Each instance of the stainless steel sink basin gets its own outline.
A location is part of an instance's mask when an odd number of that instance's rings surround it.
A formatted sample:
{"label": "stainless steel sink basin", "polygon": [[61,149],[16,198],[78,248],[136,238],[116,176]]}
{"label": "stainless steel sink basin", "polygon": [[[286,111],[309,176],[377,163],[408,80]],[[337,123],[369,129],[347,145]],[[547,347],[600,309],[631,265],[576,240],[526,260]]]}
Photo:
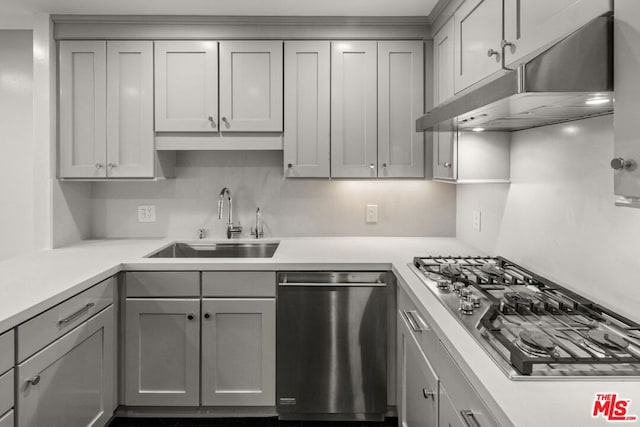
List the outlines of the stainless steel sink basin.
{"label": "stainless steel sink basin", "polygon": [[199,242],[195,243],[175,243],[148,256],[150,258],[272,258],[279,245],[279,242],[246,242],[202,243]]}

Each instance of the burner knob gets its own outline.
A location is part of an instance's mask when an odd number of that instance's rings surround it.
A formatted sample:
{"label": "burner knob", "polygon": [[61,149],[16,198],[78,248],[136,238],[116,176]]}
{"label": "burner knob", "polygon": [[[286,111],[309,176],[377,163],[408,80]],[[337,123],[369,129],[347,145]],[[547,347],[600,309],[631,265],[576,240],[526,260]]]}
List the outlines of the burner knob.
{"label": "burner knob", "polygon": [[451,282],[447,279],[438,279],[437,282],[437,288],[441,290],[449,290]]}
{"label": "burner knob", "polygon": [[481,297],[477,295],[471,295],[469,299],[472,303],[475,308],[477,308],[481,307]]}
{"label": "burner knob", "polygon": [[462,299],[469,300],[470,296],[472,295],[472,291],[468,288],[464,288],[460,290],[460,296]]}
{"label": "burner knob", "polygon": [[472,302],[464,300],[460,300],[459,309],[460,312],[466,315],[470,315],[473,314],[474,310],[474,305]]}
{"label": "burner knob", "polygon": [[455,282],[453,285],[453,289],[455,294],[460,295],[462,288],[463,290],[466,286],[464,283],[460,282]]}

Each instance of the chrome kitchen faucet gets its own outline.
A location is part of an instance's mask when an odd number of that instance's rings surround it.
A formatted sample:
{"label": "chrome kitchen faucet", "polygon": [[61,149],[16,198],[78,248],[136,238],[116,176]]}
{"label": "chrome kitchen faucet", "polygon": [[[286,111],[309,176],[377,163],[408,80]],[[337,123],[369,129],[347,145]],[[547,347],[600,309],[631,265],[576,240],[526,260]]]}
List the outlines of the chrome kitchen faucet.
{"label": "chrome kitchen faucet", "polygon": [[230,190],[225,186],[220,193],[218,204],[218,219],[221,220],[222,219],[224,200],[226,195],[228,202],[228,209],[227,232],[227,238],[231,239],[234,234],[240,234],[242,231],[242,227],[239,225],[234,227],[233,221],[233,217],[232,198]]}

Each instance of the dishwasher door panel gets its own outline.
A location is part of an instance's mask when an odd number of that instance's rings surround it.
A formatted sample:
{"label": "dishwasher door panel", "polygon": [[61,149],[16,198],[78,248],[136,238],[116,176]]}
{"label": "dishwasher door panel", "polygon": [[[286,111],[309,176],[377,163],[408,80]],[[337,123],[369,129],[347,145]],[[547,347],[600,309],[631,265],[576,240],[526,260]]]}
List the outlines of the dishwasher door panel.
{"label": "dishwasher door panel", "polygon": [[281,419],[383,419],[386,409],[386,391],[387,365],[386,361],[387,335],[386,329],[387,319],[386,307],[387,289],[384,284],[328,284],[281,284],[278,289],[277,310],[277,381],[278,411]]}

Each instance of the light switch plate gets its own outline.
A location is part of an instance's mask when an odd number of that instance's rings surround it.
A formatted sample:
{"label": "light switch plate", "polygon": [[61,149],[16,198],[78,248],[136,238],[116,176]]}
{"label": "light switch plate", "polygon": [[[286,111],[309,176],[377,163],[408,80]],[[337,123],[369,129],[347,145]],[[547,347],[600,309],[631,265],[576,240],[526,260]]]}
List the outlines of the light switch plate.
{"label": "light switch plate", "polygon": [[156,216],[155,205],[139,205],[137,210],[138,216],[138,222],[156,222]]}
{"label": "light switch plate", "polygon": [[481,211],[477,210],[473,210],[473,229],[478,232],[481,232]]}
{"label": "light switch plate", "polygon": [[373,224],[377,223],[378,221],[378,205],[372,204],[367,204],[366,207],[366,223]]}

